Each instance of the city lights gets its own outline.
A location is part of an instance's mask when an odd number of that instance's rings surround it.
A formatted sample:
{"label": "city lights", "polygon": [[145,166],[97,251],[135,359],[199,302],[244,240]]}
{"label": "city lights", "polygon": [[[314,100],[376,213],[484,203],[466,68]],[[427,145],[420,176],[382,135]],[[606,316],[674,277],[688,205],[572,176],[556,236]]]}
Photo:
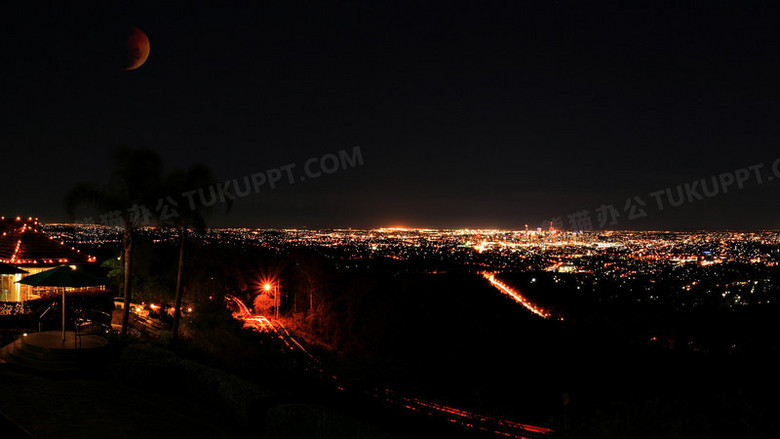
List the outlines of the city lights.
{"label": "city lights", "polygon": [[[236,244],[260,247],[280,252],[299,247],[312,248],[332,260],[341,271],[364,272],[382,261],[417,264],[420,270],[432,273],[447,271],[447,267],[460,267],[478,272],[532,271],[550,276],[555,283],[574,282],[577,291],[594,292],[600,285],[614,284],[635,302],[657,303],[662,294],[654,289],[660,279],[670,280],[690,295],[667,297],[679,309],[690,309],[701,305],[703,296],[719,296],[723,307],[737,308],[752,304],[772,303],[774,299],[766,295],[777,285],[777,279],[768,273],[780,264],[780,256],[771,249],[780,244],[780,233],[774,231],[738,232],[604,231],[571,232],[558,230],[446,229],[390,227],[373,229],[338,228],[324,229],[301,229],[215,228],[193,233],[193,237],[211,245]],[[54,224],[42,226],[47,234],[74,247],[90,249],[110,243],[120,244],[121,234],[118,228],[89,225]],[[714,277],[733,264],[753,267],[749,285],[702,284],[701,280]],[[143,228],[138,231],[156,242],[176,242],[176,232],[165,228]],[[257,291],[274,294],[280,290],[276,274],[258,277]],[[600,298],[607,301],[618,298],[609,296]],[[646,286],[634,291],[640,283]]]}

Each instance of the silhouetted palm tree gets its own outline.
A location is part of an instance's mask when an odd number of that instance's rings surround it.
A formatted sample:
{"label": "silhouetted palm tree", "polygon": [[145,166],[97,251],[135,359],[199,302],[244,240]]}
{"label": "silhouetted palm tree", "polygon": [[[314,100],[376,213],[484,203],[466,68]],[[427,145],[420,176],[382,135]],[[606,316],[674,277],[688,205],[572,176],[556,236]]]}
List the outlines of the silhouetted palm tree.
{"label": "silhouetted palm tree", "polygon": [[[164,223],[174,226],[178,229],[180,242],[175,297],[175,303],[172,330],[172,335],[175,340],[178,336],[181,316],[181,305],[183,294],[183,285],[185,250],[189,229],[204,230],[206,225],[204,215],[210,210],[201,203],[193,202],[186,198],[185,193],[210,186],[216,183],[209,168],[203,165],[195,165],[185,171],[175,170],[167,176],[165,186],[167,191],[170,195],[171,200],[179,207],[176,215],[161,218]],[[233,204],[230,198],[226,198],[225,208],[228,212]]]}
{"label": "silhouetted palm tree", "polygon": [[124,309],[122,320],[122,334],[126,334],[129,320],[131,296],[131,284],[133,239],[137,227],[148,223],[156,217],[155,208],[161,196],[162,164],[160,157],[156,152],[146,149],[132,149],[120,146],[115,152],[113,158],[113,169],[107,184],[101,185],[85,182],[78,182],[67,194],[65,200],[66,211],[72,216],[76,208],[81,205],[90,205],[100,210],[104,224],[121,226],[123,230],[123,251],[124,281],[123,285]]}

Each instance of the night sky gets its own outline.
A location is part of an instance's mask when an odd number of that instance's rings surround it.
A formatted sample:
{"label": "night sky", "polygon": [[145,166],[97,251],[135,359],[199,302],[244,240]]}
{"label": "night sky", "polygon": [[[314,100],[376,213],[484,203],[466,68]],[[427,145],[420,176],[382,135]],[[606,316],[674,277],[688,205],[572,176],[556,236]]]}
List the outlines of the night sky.
{"label": "night sky", "polygon": [[[0,174],[0,215],[36,216],[46,221],[67,221],[62,202],[66,190],[79,180],[106,182],[112,151],[119,145],[158,150],[170,168],[207,163],[219,179],[232,179],[292,163],[300,168],[307,159],[360,146],[363,165],[238,199],[229,215],[215,214],[209,221],[214,226],[298,227],[372,227],[383,226],[532,228],[549,218],[588,211],[598,227],[596,208],[612,204],[621,216],[607,229],[779,228],[780,181],[747,181],[744,188],[660,211],[649,193],[761,163],[766,173],[780,154],[780,22],[778,10],[756,3],[719,6],[706,1],[697,7],[658,2],[622,2],[600,7],[565,1],[384,2],[260,2],[247,4],[139,1],[78,7],[52,2],[18,2],[0,8],[0,80],[2,167]],[[110,44],[118,29],[137,25],[151,40],[150,58],[138,70],[122,71]],[[636,196],[646,202],[644,217],[629,220],[625,201]]]}

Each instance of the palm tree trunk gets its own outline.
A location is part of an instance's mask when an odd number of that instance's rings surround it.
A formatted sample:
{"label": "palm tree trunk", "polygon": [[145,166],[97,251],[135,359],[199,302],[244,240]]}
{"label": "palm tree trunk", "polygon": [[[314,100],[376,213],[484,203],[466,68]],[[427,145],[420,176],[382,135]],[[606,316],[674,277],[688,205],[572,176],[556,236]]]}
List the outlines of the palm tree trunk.
{"label": "palm tree trunk", "polygon": [[123,236],[123,242],[124,252],[123,256],[124,260],[124,278],[123,291],[124,301],[121,334],[126,336],[129,323],[131,296],[132,262],[132,229],[126,225]]}
{"label": "palm tree trunk", "polygon": [[181,316],[181,305],[183,293],[183,285],[182,285],[184,261],[186,238],[187,240],[187,228],[183,226],[180,230],[180,243],[178,267],[176,288],[175,295],[175,305],[172,329],[172,336],[175,341],[178,337],[178,332]]}

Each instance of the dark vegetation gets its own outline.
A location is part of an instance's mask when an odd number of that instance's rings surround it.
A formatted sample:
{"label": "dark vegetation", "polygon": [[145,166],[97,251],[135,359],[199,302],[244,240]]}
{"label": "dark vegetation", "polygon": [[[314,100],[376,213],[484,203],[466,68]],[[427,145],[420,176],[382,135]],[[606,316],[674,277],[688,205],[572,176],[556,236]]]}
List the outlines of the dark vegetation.
{"label": "dark vegetation", "polygon": [[[537,278],[537,285],[528,291],[530,297],[567,315],[566,322],[540,320],[491,287],[475,273],[420,274],[381,270],[359,274],[345,272],[310,250],[298,249],[282,257],[264,249],[231,249],[224,252],[226,290],[249,303],[258,294],[261,275],[272,270],[283,287],[282,313],[288,325],[309,342],[326,362],[326,367],[355,388],[388,387],[411,396],[426,398],[483,413],[551,427],[572,437],[700,437],[699,433],[717,435],[726,431],[734,437],[762,437],[777,430],[770,412],[777,406],[767,397],[776,387],[771,371],[778,363],[772,356],[777,342],[776,311],[770,307],[739,312],[720,309],[683,313],[661,306],[626,303],[603,303],[565,283],[554,285],[539,272],[501,276],[510,283],[525,287],[531,275]],[[192,334],[194,343],[207,345],[211,357],[224,359],[223,367],[247,375],[270,351],[251,359],[246,356],[262,343],[247,335],[232,338],[246,344],[219,343],[236,328],[213,331],[206,326]],[[289,377],[290,388],[305,392],[298,377]],[[566,394],[572,403],[564,408],[562,395]],[[197,317],[188,328],[198,328]],[[726,349],[736,342],[739,349]],[[266,373],[285,375],[278,370]]]}
{"label": "dark vegetation", "polygon": [[[778,364],[772,355],[777,349],[777,311],[769,306],[740,312],[718,309],[679,312],[669,307],[622,302],[603,302],[576,289],[576,282],[554,282],[543,272],[504,274],[500,278],[520,288],[529,297],[567,317],[565,321],[541,320],[495,290],[477,273],[452,271],[444,274],[406,273],[395,268],[349,273],[310,249],[296,249],[283,255],[258,247],[210,244],[201,244],[186,263],[194,268],[185,299],[195,305],[196,312],[184,327],[190,341],[180,354],[252,380],[271,377],[277,392],[284,388],[290,403],[329,405],[335,401],[320,383],[291,366],[272,341],[240,328],[224,308],[223,294],[234,294],[249,304],[261,291],[261,279],[271,276],[282,285],[282,314],[289,327],[304,338],[324,360],[327,368],[353,388],[388,387],[405,394],[528,423],[553,427],[564,437],[600,437],[769,437],[778,430],[771,414],[777,407],[771,396],[777,388],[772,371]],[[347,402],[345,411],[369,419],[371,415]],[[175,246],[157,244],[161,256],[175,251]],[[309,412],[298,406],[295,417]],[[309,419],[310,426],[326,422]],[[571,403],[563,406],[564,393]]]}
{"label": "dark vegetation", "polygon": [[[779,431],[773,414],[780,406],[772,395],[779,389],[773,371],[778,365],[780,310],[773,306],[753,306],[739,311],[718,306],[681,310],[667,304],[639,304],[630,300],[606,302],[576,289],[576,283],[555,284],[542,273],[523,273],[501,276],[511,284],[526,287],[530,278],[537,278],[529,296],[568,318],[564,321],[541,320],[497,292],[475,273],[459,272],[433,275],[391,272],[356,275],[331,270],[328,283],[319,296],[321,304],[292,322],[309,340],[325,348],[321,353],[334,371],[362,386],[382,386],[485,413],[496,413],[511,419],[555,427],[565,437],[774,437]],[[571,402],[564,407],[564,397]]]}

